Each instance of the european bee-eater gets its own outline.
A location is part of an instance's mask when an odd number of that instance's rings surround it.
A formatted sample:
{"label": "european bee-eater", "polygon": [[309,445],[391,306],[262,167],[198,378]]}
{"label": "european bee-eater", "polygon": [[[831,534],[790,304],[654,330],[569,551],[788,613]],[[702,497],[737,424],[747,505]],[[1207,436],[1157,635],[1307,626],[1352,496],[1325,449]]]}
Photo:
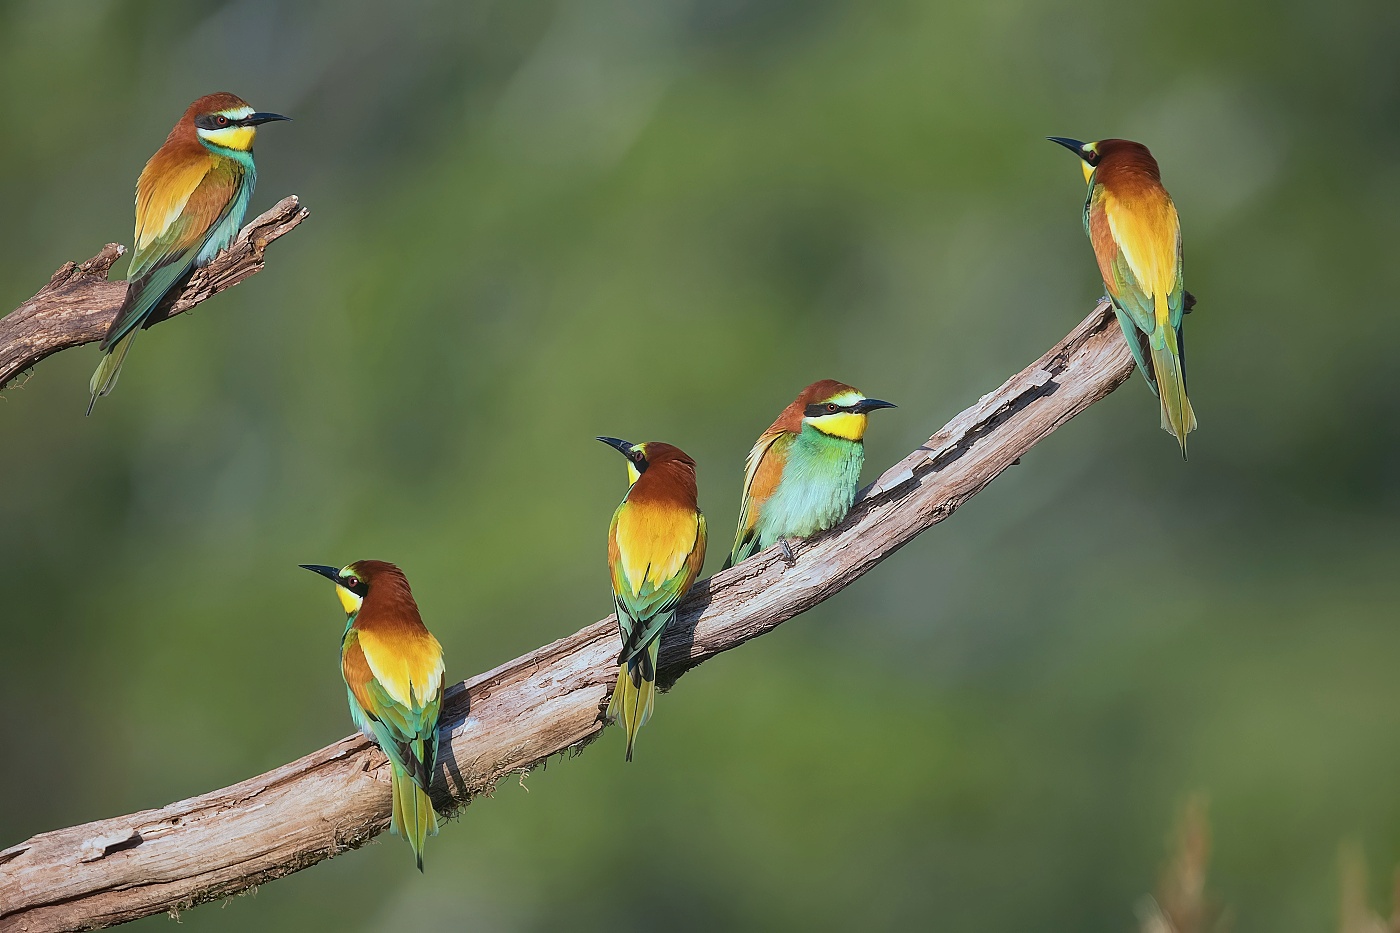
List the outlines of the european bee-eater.
{"label": "european bee-eater", "polygon": [[636,444],[614,438],[598,437],[628,458],[629,489],[613,515],[608,534],[608,560],[622,645],[618,680],[606,714],[611,722],[621,719],[626,729],[626,759],[632,760],[636,734],[653,713],[657,662],[662,633],[674,618],[680,601],[693,584],[703,565],[707,538],[705,518],[698,508],[695,462],[673,445],[656,442]]}
{"label": "european bee-eater", "polygon": [[1078,155],[1089,187],[1084,209],[1084,222],[1108,295],[1137,366],[1161,401],[1161,427],[1177,437],[1185,457],[1187,434],[1198,426],[1187,395],[1182,315],[1189,309],[1182,272],[1182,247],[1179,215],[1161,180],[1158,164],[1145,145],[1120,138],[1085,143],[1069,138],[1048,137]]}
{"label": "european bee-eater", "polygon": [[834,380],[822,380],[807,386],[760,437],[747,458],[738,530],[726,568],[779,541],[786,547],[786,538],[804,538],[834,526],[847,514],[853,504],[864,457],[863,439],[869,411],[896,407],[890,402],[865,397],[860,391]]}
{"label": "european bee-eater", "polygon": [[333,581],[337,595],[348,617],[342,641],[341,662],[352,718],[361,731],[384,751],[391,763],[392,805],[391,831],[407,839],[421,872],[425,838],[438,832],[437,816],[429,795],[438,747],[438,725],[445,675],[442,647],[424,625],[405,576],[395,564],[365,559],[340,569],[322,565],[300,565]]}
{"label": "european bee-eater", "polygon": [[107,395],[115,385],[123,361],[135,337],[162,299],[192,271],[206,265],[232,243],[240,229],[257,180],[252,148],[258,124],[291,119],[280,114],[257,112],[232,93],[215,93],[193,102],[145,166],[137,183],[134,242],[125,301],[100,345],[105,354],[90,381],[89,415],[97,397]]}

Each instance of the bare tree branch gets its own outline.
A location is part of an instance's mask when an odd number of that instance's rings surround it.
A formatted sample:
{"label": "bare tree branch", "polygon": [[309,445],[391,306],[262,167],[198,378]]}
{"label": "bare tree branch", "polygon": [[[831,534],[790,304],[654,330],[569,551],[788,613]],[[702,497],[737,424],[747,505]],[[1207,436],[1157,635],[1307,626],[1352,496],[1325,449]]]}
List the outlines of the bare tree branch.
{"label": "bare tree branch", "polygon": [[[0,321],[0,388],[47,356],[64,349],[101,340],[119,310],[126,293],[126,282],[106,280],[110,268],[123,254],[126,248],[112,242],[83,264],[65,263],[38,293]],[[296,226],[309,214],[295,196],[289,196],[245,226],[233,244],[206,267],[195,272],[178,295],[167,299],[146,327],[188,310],[216,293],[243,281],[263,268],[263,249]]]}
{"label": "bare tree branch", "polygon": [[[386,828],[390,813],[389,772],[383,754],[358,734],[249,781],[165,807],[42,834],[0,852],[0,931],[61,931],[97,928],[164,911],[177,911],[276,879],[360,845]],[[791,566],[774,547],[695,586],[662,646],[661,677],[669,685],[688,669],[768,631],[841,590],[925,529],[944,519],[1048,434],[1120,385],[1132,373],[1132,359],[1104,302],[1073,332],[1039,360],[978,401],[868,487],[845,522],[831,532],[797,545]],[[581,747],[600,733],[620,645],[611,617],[450,689],[444,706],[435,797],[440,809],[449,810],[490,789],[506,775],[527,770],[554,754]]]}

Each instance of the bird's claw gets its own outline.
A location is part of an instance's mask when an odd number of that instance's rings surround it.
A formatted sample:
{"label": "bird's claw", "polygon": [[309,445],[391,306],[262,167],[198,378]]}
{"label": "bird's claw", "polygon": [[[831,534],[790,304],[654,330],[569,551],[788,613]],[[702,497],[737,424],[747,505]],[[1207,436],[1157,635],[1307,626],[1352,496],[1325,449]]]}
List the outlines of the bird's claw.
{"label": "bird's claw", "polygon": [[255,260],[259,262],[263,261],[264,252],[268,244],[268,240],[261,236],[256,236],[251,240],[252,250],[252,254]]}
{"label": "bird's claw", "polygon": [[796,560],[790,544],[786,537],[779,537],[778,542],[784,561],[790,566],[795,565]]}

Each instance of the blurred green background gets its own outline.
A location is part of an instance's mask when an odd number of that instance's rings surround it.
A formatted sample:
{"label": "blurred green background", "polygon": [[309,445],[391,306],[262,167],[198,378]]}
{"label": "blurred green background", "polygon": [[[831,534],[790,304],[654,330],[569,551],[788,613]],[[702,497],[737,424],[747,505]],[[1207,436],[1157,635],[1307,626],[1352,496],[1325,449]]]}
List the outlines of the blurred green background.
{"label": "blurred green background", "polygon": [[352,731],[336,663],[341,610],[296,563],[385,558],[402,564],[459,680],[599,619],[609,610],[603,532],[626,483],[621,463],[593,435],[674,441],[696,457],[717,570],[734,526],[744,452],[806,382],[835,377],[901,406],[872,420],[868,479],[1069,331],[1101,292],[1081,220],[1079,165],[1044,135],[1127,136],[1150,144],[1183,216],[1187,284],[1201,300],[1187,327],[1199,429],[1184,465],[1142,381],[1135,381],[1051,437],[966,507],[819,609],[689,675],[661,703],[628,768],[616,733],[473,806],[429,845],[426,878],[390,837],[229,902],[184,914],[188,930],[896,929],[1125,931],[1164,861],[1173,814],[1191,791],[1209,793],[1216,842],[1210,887],[1242,931],[1331,929],[1336,913],[1336,845],[1353,837],[1384,867],[1400,861],[1400,400],[1395,385],[1400,329],[1400,8],[1391,2],[1266,2],[641,0],[183,3],[29,1],[0,6],[0,310],[27,299],[61,263],[130,237],[135,176],[190,99],[220,88],[296,118],[259,134],[257,212],[295,192],[313,212],[254,279],[140,339],[118,390],[83,419],[94,347],[61,353],[0,394],[0,746],[0,843],[213,790],[288,761]]}

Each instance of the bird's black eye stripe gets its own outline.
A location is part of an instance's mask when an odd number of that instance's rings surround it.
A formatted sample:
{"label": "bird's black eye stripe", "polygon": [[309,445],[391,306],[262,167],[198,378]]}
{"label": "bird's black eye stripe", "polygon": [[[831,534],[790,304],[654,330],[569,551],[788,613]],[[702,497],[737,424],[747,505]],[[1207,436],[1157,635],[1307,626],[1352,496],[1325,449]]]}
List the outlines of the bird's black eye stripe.
{"label": "bird's black eye stripe", "polygon": [[226,116],[222,114],[203,114],[196,118],[195,122],[198,127],[209,130],[226,128],[236,123]]}
{"label": "bird's black eye stripe", "polygon": [[634,451],[628,456],[639,473],[645,472],[648,463],[643,452],[639,451]]}
{"label": "bird's black eye stripe", "polygon": [[848,406],[841,406],[830,403],[813,403],[806,406],[804,412],[804,416],[810,418],[821,417],[837,413],[851,413],[856,411],[856,406],[852,405]]}

